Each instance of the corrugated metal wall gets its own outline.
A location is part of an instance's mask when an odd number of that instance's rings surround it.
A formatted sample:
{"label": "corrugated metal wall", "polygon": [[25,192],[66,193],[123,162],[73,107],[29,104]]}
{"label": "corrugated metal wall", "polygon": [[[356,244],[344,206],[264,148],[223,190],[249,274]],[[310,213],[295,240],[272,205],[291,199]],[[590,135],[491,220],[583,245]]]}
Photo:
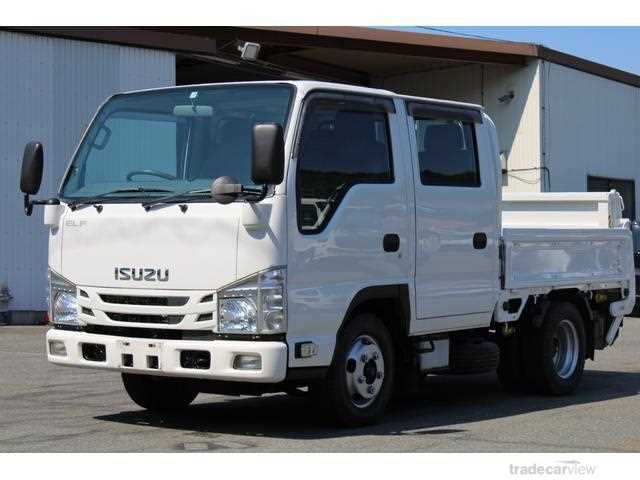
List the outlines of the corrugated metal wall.
{"label": "corrugated metal wall", "polygon": [[587,183],[587,175],[592,175],[623,179],[634,179],[636,183],[636,212],[640,211],[637,192],[640,188],[640,89],[635,87],[555,64],[544,62],[542,69],[543,86],[542,96],[545,107],[543,144],[546,152],[546,162],[551,170],[552,191],[585,191]]}
{"label": "corrugated metal wall", "polygon": [[482,96],[483,90],[483,67],[479,64],[472,64],[441,68],[414,73],[409,73],[381,78],[376,81],[377,86],[403,94],[447,99],[480,104],[483,100]]}
{"label": "corrugated metal wall", "polygon": [[[378,79],[377,86],[406,94],[483,104],[496,124],[500,141],[501,150],[505,152],[508,169],[513,171],[503,178],[504,189],[508,191],[537,191],[544,190],[540,168],[540,86],[539,61],[534,61],[526,66],[506,66],[474,64],[410,74],[406,74]],[[497,100],[510,91],[514,91],[514,98],[506,103]]]}
{"label": "corrugated metal wall", "polygon": [[45,278],[47,259],[47,232],[42,223],[42,208],[36,208],[33,217],[27,218],[22,213],[22,199],[18,190],[21,159],[25,142],[34,139],[43,142],[45,149],[45,171],[41,196],[54,195],[67,163],[81,135],[99,104],[108,96],[119,91],[171,85],[175,84],[175,57],[172,53],[110,45],[34,36],[0,31],[0,209],[0,281],[7,281],[14,299],[11,304],[12,310],[45,310]]}

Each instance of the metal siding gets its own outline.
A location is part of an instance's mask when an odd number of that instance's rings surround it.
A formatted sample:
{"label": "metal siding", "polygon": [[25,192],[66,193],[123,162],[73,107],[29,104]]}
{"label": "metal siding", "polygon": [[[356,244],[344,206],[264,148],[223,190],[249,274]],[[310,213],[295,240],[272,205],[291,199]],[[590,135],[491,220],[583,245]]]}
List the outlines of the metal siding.
{"label": "metal siding", "polygon": [[431,70],[423,72],[409,73],[379,78],[376,82],[376,86],[394,91],[403,94],[445,99],[480,104],[482,103],[482,66],[474,64]]}
{"label": "metal siding", "polygon": [[635,87],[555,64],[544,62],[544,101],[546,106],[545,125],[545,137],[546,161],[550,168],[553,191],[584,191],[587,187],[587,175],[636,180],[636,212],[640,207],[638,200],[638,185],[640,181],[640,89]]}
{"label": "metal siding", "polygon": [[45,149],[45,169],[41,197],[55,194],[66,165],[80,137],[98,106],[107,97],[119,91],[171,85],[175,84],[175,56],[171,53],[112,45],[77,41],[6,32],[0,32],[0,126],[0,161],[3,165],[0,183],[0,281],[6,281],[14,298],[10,306],[12,310],[45,310],[45,277],[47,261],[47,231],[42,224],[42,208],[35,208],[33,218],[27,218],[22,213],[22,197],[18,190],[22,151],[26,142],[33,139],[43,142]]}
{"label": "metal siding", "polygon": [[[484,105],[487,112],[495,122],[500,143],[500,149],[506,154],[508,174],[503,175],[503,191],[538,192],[544,190],[544,175],[540,168],[541,151],[540,146],[540,119],[541,115],[540,100],[540,68],[537,60],[524,67],[502,66],[485,66],[484,89]],[[511,91],[514,93],[514,98],[506,102],[501,102],[497,99]]]}
{"label": "metal siding", "polygon": [[[482,104],[495,123],[497,128],[501,151],[506,153],[509,169],[520,171],[509,174],[504,180],[503,185],[505,191],[541,191],[540,150],[540,62],[534,61],[526,66],[472,64],[438,70],[384,77],[376,80],[376,86],[394,91],[399,93]],[[497,99],[510,91],[514,91],[514,97],[510,102],[501,103]]]}

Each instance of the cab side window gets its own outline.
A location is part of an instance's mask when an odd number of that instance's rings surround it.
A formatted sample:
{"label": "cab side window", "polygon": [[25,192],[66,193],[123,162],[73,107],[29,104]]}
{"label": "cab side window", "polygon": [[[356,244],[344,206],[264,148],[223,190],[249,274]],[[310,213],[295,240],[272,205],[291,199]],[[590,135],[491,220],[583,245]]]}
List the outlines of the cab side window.
{"label": "cab side window", "polygon": [[415,130],[419,161],[421,184],[426,185],[464,187],[480,187],[480,174],[478,165],[475,135],[473,123],[457,120],[414,117]]}
{"label": "cab side window", "polygon": [[358,109],[357,105],[318,100],[310,102],[306,109],[302,132],[298,147],[297,193],[298,201],[297,209],[299,230],[303,233],[317,233],[325,227],[350,187],[359,183],[392,183],[393,179],[387,113],[369,108]]}

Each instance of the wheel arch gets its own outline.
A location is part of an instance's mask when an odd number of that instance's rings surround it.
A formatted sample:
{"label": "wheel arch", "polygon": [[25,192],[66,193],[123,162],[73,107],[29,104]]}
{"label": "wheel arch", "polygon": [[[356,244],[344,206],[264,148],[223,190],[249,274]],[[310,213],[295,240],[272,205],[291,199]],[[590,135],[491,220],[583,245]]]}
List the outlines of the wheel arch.
{"label": "wheel arch", "polygon": [[408,339],[411,314],[411,310],[408,284],[391,284],[366,287],[357,292],[352,299],[346,311],[336,335],[336,341],[353,318],[360,314],[367,313],[373,314],[380,318],[388,330],[398,350],[403,356],[408,355],[409,351]]}

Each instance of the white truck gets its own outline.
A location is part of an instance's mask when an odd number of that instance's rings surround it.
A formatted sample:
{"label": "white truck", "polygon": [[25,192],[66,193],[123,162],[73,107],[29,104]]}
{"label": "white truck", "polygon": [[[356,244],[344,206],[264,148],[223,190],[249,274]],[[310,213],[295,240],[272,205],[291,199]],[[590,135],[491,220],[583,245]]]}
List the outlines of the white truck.
{"label": "white truck", "polygon": [[43,147],[30,141],[24,153],[21,182],[27,215],[36,204],[44,204],[44,223],[49,227],[50,317],[53,327],[46,336],[47,360],[58,365],[121,371],[125,389],[135,403],[149,410],[185,408],[200,392],[260,395],[269,392],[303,393],[324,400],[340,422],[351,427],[379,420],[395,388],[408,387],[429,374],[496,372],[506,390],[531,390],[555,395],[572,393],[581,381],[585,360],[614,342],[635,300],[632,236],[617,193],[548,193],[503,195],[496,128],[481,106],[399,95],[388,91],[329,83],[275,81],[184,86],[116,94],[102,104],[70,162],[56,198],[33,201],[42,179]]}

